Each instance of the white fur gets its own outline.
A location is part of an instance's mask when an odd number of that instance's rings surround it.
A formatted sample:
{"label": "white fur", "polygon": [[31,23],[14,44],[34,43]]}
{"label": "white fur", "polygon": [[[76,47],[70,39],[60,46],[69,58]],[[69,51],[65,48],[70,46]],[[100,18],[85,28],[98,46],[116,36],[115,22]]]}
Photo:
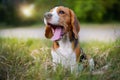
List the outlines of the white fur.
{"label": "white fur", "polygon": [[44,17],[44,22],[46,26],[47,24],[47,22],[45,18]]}
{"label": "white fur", "polygon": [[[71,71],[73,71],[77,69],[78,65],[76,61],[76,55],[72,48],[72,45],[69,39],[68,35],[62,39],[57,43],[59,43],[59,47],[56,51],[54,50],[51,51],[52,57],[53,58],[53,62],[56,63],[56,64],[61,63],[63,67],[68,68],[70,68]],[[54,67],[56,67],[56,66],[54,63]]]}
{"label": "white fur", "polygon": [[[58,24],[59,20],[59,16],[57,12],[57,8],[59,7],[55,7],[52,12],[50,12],[52,15],[52,17],[50,21],[49,22],[49,23],[54,24],[56,24],[54,25]],[[47,25],[47,21],[44,17],[44,21],[45,25]]]}
{"label": "white fur", "polygon": [[54,11],[50,13],[52,13],[52,19],[50,21],[51,24],[58,24],[59,20],[59,16],[57,12],[57,8],[59,7],[56,7],[52,10]]}
{"label": "white fur", "polygon": [[91,58],[87,61],[89,62],[90,71],[94,70],[95,62],[94,64],[94,60],[95,59]]}

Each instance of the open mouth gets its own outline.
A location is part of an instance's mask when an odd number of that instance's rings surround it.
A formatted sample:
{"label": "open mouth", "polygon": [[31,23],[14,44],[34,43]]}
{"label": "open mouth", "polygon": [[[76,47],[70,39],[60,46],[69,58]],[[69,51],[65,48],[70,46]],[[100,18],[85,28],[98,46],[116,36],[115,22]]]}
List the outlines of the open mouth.
{"label": "open mouth", "polygon": [[47,24],[52,28],[52,31],[53,35],[51,39],[53,41],[57,41],[61,39],[64,34],[64,27],[59,25],[54,25],[50,23]]}

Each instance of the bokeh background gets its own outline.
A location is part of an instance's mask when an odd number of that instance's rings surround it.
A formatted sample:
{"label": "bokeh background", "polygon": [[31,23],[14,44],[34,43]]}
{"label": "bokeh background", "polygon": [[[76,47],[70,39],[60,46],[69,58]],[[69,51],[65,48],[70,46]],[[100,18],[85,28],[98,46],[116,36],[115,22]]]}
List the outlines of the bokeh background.
{"label": "bokeh background", "polygon": [[52,8],[60,5],[68,7],[72,9],[76,14],[81,23],[104,23],[119,22],[120,20],[120,1],[118,0],[0,0],[0,24],[3,25],[15,25],[15,27],[19,26],[20,25],[29,25],[39,23],[43,23],[43,16],[46,11],[48,11]]}
{"label": "bokeh background", "polygon": [[[0,80],[120,80],[120,0],[0,0]],[[45,26],[43,21],[43,17],[44,13],[48,11],[52,8],[60,5],[68,7],[74,11],[80,23],[80,30],[79,34],[80,46],[83,50],[84,53],[91,56],[95,61],[95,73],[93,76],[89,70],[89,67],[87,67],[81,72],[76,77],[76,74],[73,74],[69,71],[65,69],[60,65],[59,64],[56,72],[53,71],[52,66],[51,50],[52,42],[51,40],[45,38],[44,34],[45,32]],[[81,62],[79,67],[81,71],[83,68],[81,64]],[[85,65],[88,64],[85,60]]]}

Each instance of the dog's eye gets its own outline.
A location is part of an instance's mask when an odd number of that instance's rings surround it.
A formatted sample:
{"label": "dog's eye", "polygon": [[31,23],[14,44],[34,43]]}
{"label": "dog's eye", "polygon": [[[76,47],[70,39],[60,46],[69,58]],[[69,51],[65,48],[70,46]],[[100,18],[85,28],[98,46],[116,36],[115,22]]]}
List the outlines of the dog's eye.
{"label": "dog's eye", "polygon": [[65,12],[61,10],[60,12],[59,10],[59,14],[64,14]]}

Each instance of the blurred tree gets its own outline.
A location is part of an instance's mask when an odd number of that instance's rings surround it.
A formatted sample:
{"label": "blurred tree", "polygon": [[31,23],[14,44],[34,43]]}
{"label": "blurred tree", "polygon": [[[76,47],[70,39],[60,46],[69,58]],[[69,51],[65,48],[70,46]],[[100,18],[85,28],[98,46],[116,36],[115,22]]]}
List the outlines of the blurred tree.
{"label": "blurred tree", "polygon": [[79,19],[80,20],[86,22],[86,21],[89,22],[98,22],[111,21],[109,20],[113,21],[115,20],[120,21],[120,14],[119,16],[120,12],[120,1],[118,0],[81,0],[77,1],[79,0],[75,0],[73,6],[74,4],[73,9],[77,15]]}
{"label": "blurred tree", "polygon": [[[3,0],[0,2],[0,5],[1,7],[0,7],[0,15],[1,15],[0,22],[3,22],[7,24],[16,24],[19,19],[18,19],[18,16],[16,12],[16,9],[15,8],[17,8],[17,6],[15,6],[15,2],[11,2],[10,0]],[[16,2],[18,1],[16,0]],[[17,4],[16,5],[17,5]]]}
{"label": "blurred tree", "polygon": [[95,1],[97,0],[85,0],[87,1],[79,0],[81,1],[76,1],[75,3],[76,5],[74,7],[75,11],[78,16],[78,18],[82,21],[101,21],[102,19],[103,14],[105,13],[105,9],[102,5],[100,0]]}
{"label": "blurred tree", "polygon": [[103,22],[104,20],[107,21],[120,21],[120,1],[118,0],[104,0],[106,1],[103,0],[103,6],[105,7],[106,11],[105,16],[104,14]]}
{"label": "blurred tree", "polygon": [[[68,0],[11,0],[13,1],[9,0],[0,0],[0,22],[5,22],[3,23],[17,25],[21,24],[25,25],[26,24],[30,24],[43,21],[43,17],[44,13],[51,9],[52,8],[56,6],[57,6],[61,5],[66,6],[70,8],[74,11],[75,11],[76,14],[78,18],[81,22],[99,22],[116,21],[120,21],[120,1],[118,0],[74,0],[76,1]],[[34,14],[34,18],[23,19],[22,17],[24,16],[20,15],[21,12],[19,10],[19,6],[23,4],[35,4],[35,9],[36,13]]]}

